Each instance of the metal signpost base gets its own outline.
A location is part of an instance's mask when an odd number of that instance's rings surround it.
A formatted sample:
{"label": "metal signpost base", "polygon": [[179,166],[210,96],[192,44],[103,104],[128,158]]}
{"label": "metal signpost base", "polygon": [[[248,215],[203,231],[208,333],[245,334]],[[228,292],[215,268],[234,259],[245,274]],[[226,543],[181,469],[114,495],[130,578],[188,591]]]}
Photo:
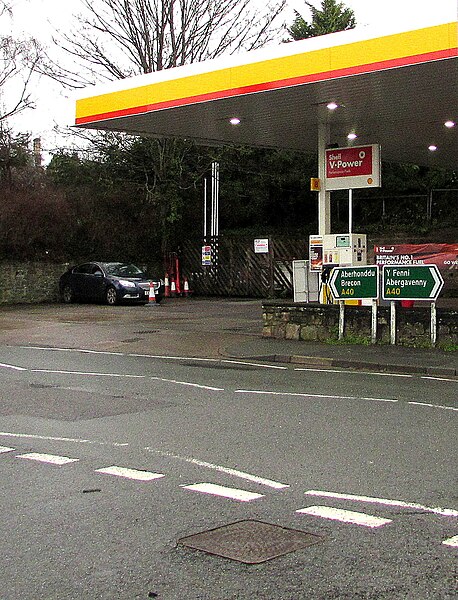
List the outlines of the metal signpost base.
{"label": "metal signpost base", "polygon": [[435,301],[431,303],[431,344],[434,348],[436,346],[437,338],[437,320],[436,303]]}
{"label": "metal signpost base", "polygon": [[390,341],[391,345],[395,345],[396,343],[396,305],[394,301],[390,301]]}
{"label": "metal signpost base", "polygon": [[371,344],[376,344],[377,338],[377,300],[373,298],[372,303],[371,325]]}
{"label": "metal signpost base", "polygon": [[345,320],[345,305],[344,301],[340,300],[339,301],[339,325],[338,340],[342,340],[344,336]]}

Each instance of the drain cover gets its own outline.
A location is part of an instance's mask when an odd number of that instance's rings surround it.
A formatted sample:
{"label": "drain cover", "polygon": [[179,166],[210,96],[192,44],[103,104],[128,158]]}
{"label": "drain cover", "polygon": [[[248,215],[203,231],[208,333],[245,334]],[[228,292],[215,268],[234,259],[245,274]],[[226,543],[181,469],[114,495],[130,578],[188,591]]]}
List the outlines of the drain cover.
{"label": "drain cover", "polygon": [[184,546],[227,558],[248,564],[257,564],[309,546],[322,541],[323,537],[303,531],[289,529],[263,522],[251,520],[243,520],[217,528],[180,539],[178,543]]}

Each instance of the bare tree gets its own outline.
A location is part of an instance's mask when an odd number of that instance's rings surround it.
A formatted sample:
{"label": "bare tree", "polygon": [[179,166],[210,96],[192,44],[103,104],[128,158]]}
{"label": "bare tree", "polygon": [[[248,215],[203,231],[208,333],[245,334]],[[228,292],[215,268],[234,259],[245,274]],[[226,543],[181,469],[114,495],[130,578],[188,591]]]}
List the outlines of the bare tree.
{"label": "bare tree", "polygon": [[[213,58],[243,50],[249,51],[263,46],[277,35],[276,22],[285,5],[285,0],[242,0],[81,0],[85,11],[77,17],[77,28],[55,40],[72,58],[74,65],[62,70],[61,63],[46,70],[56,78],[74,87],[149,73]],[[196,148],[191,141],[172,139],[144,139],[136,143],[135,139],[118,134],[114,141],[105,133],[85,134],[91,139],[93,149],[98,149],[102,154],[110,153],[113,141],[118,151],[124,148],[129,155],[135,153],[137,160],[131,163],[144,165],[142,172],[129,175],[140,178],[145,204],[151,213],[157,215],[159,233],[163,252],[170,245],[172,225],[181,219],[185,192],[196,185],[211,161],[206,155],[196,164]],[[190,156],[195,167],[189,168]]]}
{"label": "bare tree", "polygon": [[65,72],[60,69],[55,69],[56,78],[64,79],[71,85],[86,85],[95,81],[119,79],[192,63],[241,50],[250,50],[261,47],[273,39],[276,34],[275,22],[285,5],[285,0],[265,0],[264,7],[256,0],[82,0],[84,11],[78,18],[79,27],[69,34],[63,34],[56,42],[72,56],[77,64],[85,70],[84,76],[80,68],[76,71],[71,67]]}
{"label": "bare tree", "polygon": [[[33,74],[38,72],[38,67],[43,58],[43,51],[37,41],[32,38],[23,40],[14,38],[10,35],[0,35],[0,123],[26,109],[34,106],[30,91],[30,84]],[[12,14],[10,2],[0,1],[0,19],[9,18]]]}

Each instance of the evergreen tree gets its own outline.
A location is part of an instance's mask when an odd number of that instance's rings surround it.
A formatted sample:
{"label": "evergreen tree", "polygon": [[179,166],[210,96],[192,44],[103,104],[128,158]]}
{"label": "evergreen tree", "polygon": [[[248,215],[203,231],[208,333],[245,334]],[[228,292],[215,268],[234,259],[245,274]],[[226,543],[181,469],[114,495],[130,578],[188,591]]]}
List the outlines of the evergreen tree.
{"label": "evergreen tree", "polygon": [[317,8],[307,1],[304,3],[310,8],[312,15],[312,20],[310,23],[305,21],[303,17],[296,11],[296,17],[294,23],[288,30],[293,40],[297,40],[309,38],[354,28],[356,24],[355,16],[353,10],[345,6],[343,2],[339,2],[336,0],[322,0],[321,4],[321,8]]}

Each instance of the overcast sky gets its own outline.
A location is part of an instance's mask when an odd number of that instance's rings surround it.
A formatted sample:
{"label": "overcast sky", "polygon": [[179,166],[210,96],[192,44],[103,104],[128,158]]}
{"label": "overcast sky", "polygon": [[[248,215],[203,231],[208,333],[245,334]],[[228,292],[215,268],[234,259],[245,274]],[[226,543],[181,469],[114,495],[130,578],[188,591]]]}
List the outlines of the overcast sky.
{"label": "overcast sky", "polygon": [[[393,24],[400,25],[408,29],[429,24],[432,14],[444,21],[457,19],[457,0],[345,0],[344,4],[354,10],[358,27],[365,26],[388,27]],[[51,131],[55,123],[61,126],[73,124],[74,114],[74,103],[69,94],[56,85],[52,86],[43,77],[32,92],[37,101],[37,108],[33,111],[28,111],[14,121],[13,126],[17,131],[29,131],[33,137],[41,136],[45,148],[52,148],[57,142]],[[80,0],[13,0],[14,19],[11,25],[14,34],[22,33],[36,38],[44,44],[50,44],[52,32],[58,29],[70,29],[73,15],[78,11]],[[288,0],[288,7],[283,20],[289,25],[294,17],[293,9],[299,10],[306,20],[310,20],[310,12],[303,0]],[[313,0],[313,4],[317,7],[321,5],[321,0]]]}

